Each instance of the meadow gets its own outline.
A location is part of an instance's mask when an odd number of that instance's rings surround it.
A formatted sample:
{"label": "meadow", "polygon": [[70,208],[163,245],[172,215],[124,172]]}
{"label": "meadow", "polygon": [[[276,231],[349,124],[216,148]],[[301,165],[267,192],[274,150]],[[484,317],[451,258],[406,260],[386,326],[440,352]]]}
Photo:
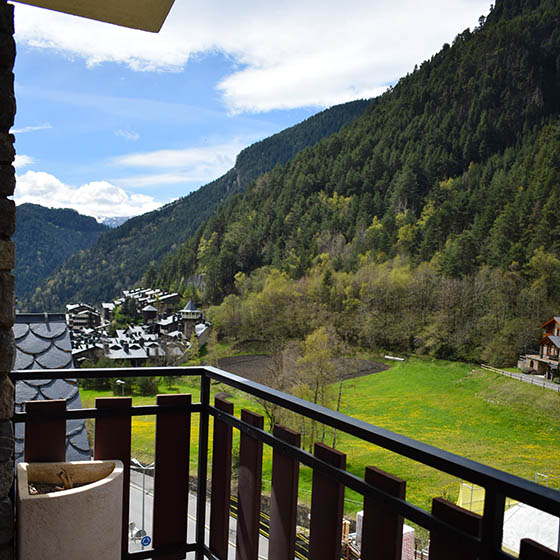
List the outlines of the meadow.
{"label": "meadow", "polygon": [[[387,371],[345,381],[342,386],[341,412],[390,430],[534,481],[536,472],[550,474],[549,486],[560,487],[559,469],[560,461],[560,394],[476,368],[468,364],[416,358],[395,364]],[[407,499],[418,506],[429,509],[432,497],[441,496],[456,501],[461,480],[338,432],[336,439],[336,448],[348,454],[347,469],[362,477],[366,465],[373,465],[407,480]],[[134,417],[132,421],[132,455],[145,463],[153,460],[154,417]],[[235,414],[239,415],[242,407],[263,413],[261,405],[248,396],[228,387],[214,385],[211,392],[227,391],[235,405]],[[195,379],[181,378],[171,389],[160,383],[160,393],[189,392],[198,401],[199,389]],[[311,484],[311,470],[302,466],[300,478],[300,501],[309,503]],[[197,418],[194,414],[191,435],[191,475],[196,473],[196,455],[198,431]],[[360,496],[346,489],[345,510],[348,515],[363,508]],[[265,446],[263,465],[263,486],[265,490],[270,487],[271,451]],[[96,396],[110,396],[109,392],[81,390],[83,406],[92,406]],[[154,397],[133,396],[134,405],[153,403]],[[331,429],[325,432],[325,443],[331,444],[333,435]],[[235,433],[234,447],[239,435]]]}

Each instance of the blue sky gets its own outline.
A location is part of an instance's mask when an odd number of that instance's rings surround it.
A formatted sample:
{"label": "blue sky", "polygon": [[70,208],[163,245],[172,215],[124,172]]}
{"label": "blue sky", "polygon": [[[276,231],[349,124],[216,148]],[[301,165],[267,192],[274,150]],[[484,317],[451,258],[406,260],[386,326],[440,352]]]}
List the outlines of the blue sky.
{"label": "blue sky", "polygon": [[18,49],[15,72],[18,109],[15,126],[18,180],[15,203],[32,202],[53,207],[71,207],[91,216],[130,216],[148,211],[183,195],[220,176],[234,165],[236,154],[244,147],[296,123],[332,104],[375,96],[466,28],[475,26],[480,15],[488,12],[488,4],[476,0],[384,1],[323,1],[259,3],[250,0],[228,3],[209,0],[203,6],[189,0],[177,0],[161,32],[155,35],[16,4],[16,38]]}

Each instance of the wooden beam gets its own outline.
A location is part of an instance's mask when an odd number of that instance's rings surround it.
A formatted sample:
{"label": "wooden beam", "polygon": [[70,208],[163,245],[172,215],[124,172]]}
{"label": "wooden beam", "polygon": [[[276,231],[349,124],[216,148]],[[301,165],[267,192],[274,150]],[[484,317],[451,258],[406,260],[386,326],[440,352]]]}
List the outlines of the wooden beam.
{"label": "wooden beam", "polygon": [[150,32],[159,32],[175,0],[41,0],[14,0],[18,2],[85,18]]}

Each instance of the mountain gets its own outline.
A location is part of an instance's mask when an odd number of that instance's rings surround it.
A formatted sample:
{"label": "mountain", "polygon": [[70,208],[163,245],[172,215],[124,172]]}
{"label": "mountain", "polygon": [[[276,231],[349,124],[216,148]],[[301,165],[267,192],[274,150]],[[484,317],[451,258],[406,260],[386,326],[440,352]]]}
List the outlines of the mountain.
{"label": "mountain", "polygon": [[474,273],[482,266],[521,269],[541,248],[560,258],[560,108],[560,3],[554,0],[501,0],[474,31],[467,29],[379,98],[375,99],[362,116],[343,129],[258,178],[242,195],[234,197],[201,226],[196,234],[165,259],[158,273],[159,285],[181,287],[193,274],[206,274],[205,300],[216,303],[234,290],[234,278],[238,272],[248,273],[265,265],[273,265],[295,279],[303,275],[322,254],[329,257],[335,270],[353,271],[365,261],[382,262],[400,255],[415,265],[432,260],[447,277],[461,278]]}
{"label": "mountain", "polygon": [[34,204],[25,203],[17,206],[16,211],[16,231],[13,238],[17,248],[15,272],[16,282],[16,296],[20,298],[36,288],[39,283],[56,269],[64,260],[77,251],[85,249],[92,245],[101,234],[109,228],[97,222],[94,218],[82,215],[71,209],[50,209]]}
{"label": "mountain", "polygon": [[111,228],[115,228],[120,226],[128,220],[130,219],[130,215],[126,217],[102,217],[97,219],[98,222]]}
{"label": "mountain", "polygon": [[30,311],[48,309],[53,311],[62,309],[67,301],[100,302],[117,296],[122,289],[130,287],[140,282],[145,273],[150,280],[155,266],[165,255],[174,250],[194,233],[203,221],[213,215],[217,208],[237,193],[242,193],[250,183],[262,173],[287,162],[299,152],[318,143],[361,115],[369,105],[369,101],[359,100],[330,108],[307,119],[303,122],[274,135],[243,150],[236,159],[235,167],[218,179],[202,187],[189,195],[150,213],[130,219],[121,226],[104,233],[93,246],[72,256],[49,278],[41,284],[33,294],[21,300],[21,308]]}

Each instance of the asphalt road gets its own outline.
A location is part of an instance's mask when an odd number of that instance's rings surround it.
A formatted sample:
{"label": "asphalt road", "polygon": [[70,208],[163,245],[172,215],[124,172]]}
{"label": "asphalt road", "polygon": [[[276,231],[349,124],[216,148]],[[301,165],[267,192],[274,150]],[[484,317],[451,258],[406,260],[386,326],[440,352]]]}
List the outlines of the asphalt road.
{"label": "asphalt road", "polygon": [[558,392],[560,392],[560,385],[547,381],[544,376],[510,372],[491,367],[486,365],[481,365],[485,369],[512,378],[534,385]]}
{"label": "asphalt road", "polygon": [[[143,529],[148,537],[152,537],[153,491],[153,477],[146,476],[144,482],[145,489],[143,505],[142,494],[143,474],[131,471],[131,482],[129,512],[129,520],[134,523],[135,528],[129,536],[129,552],[150,548],[141,546],[140,539],[130,538],[139,530]],[[187,534],[187,542],[195,541],[196,520],[195,516],[196,508],[196,494],[189,494]],[[235,560],[236,520],[230,517],[230,530],[228,560]],[[261,536],[259,540],[259,559],[266,560],[268,556],[268,540]],[[208,524],[210,513],[210,505],[207,501],[206,510],[206,544],[209,540]],[[186,558],[194,560],[194,553],[189,553]],[[144,509],[144,520],[142,524],[142,513]]]}

